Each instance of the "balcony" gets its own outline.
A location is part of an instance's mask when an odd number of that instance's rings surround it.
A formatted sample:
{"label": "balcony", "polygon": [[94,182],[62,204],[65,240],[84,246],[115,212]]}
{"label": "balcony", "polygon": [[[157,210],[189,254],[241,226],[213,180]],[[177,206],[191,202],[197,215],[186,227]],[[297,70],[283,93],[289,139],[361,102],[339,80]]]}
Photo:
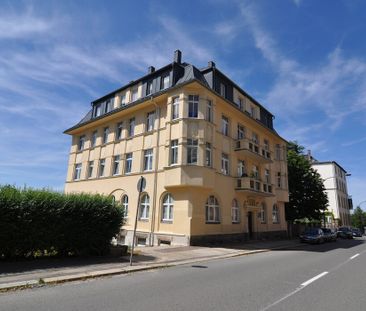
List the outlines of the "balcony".
{"label": "balcony", "polygon": [[214,187],[215,177],[215,172],[213,169],[196,165],[186,165],[182,166],[176,166],[166,167],[164,171],[164,186],[168,189],[175,187],[177,188],[188,187],[199,187],[211,189]]}
{"label": "balcony", "polygon": [[264,183],[258,179],[256,178],[246,177],[236,178],[236,185],[235,189],[238,191],[253,195],[261,196],[262,197],[266,197],[273,196],[273,188],[272,184]]}
{"label": "balcony", "polygon": [[236,141],[235,150],[237,152],[242,156],[244,157],[248,157],[255,161],[257,161],[264,164],[267,163],[272,163],[272,155],[270,151],[263,148],[253,141],[248,139],[242,139]]}

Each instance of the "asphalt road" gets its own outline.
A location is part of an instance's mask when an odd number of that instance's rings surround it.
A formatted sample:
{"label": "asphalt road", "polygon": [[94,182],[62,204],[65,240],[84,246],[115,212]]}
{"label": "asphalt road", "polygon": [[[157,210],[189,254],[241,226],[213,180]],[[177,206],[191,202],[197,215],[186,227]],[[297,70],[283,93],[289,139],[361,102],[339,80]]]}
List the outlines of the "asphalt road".
{"label": "asphalt road", "polygon": [[148,311],[203,310],[217,311],[246,310],[272,310],[309,311],[366,310],[366,238],[351,240],[340,240],[335,243],[328,243],[321,245],[307,245],[297,248],[200,263],[199,265],[188,265],[153,271],[73,283],[0,294],[0,311],[22,310],[31,311],[59,310],[65,311],[72,310],[105,311],[117,310]]}

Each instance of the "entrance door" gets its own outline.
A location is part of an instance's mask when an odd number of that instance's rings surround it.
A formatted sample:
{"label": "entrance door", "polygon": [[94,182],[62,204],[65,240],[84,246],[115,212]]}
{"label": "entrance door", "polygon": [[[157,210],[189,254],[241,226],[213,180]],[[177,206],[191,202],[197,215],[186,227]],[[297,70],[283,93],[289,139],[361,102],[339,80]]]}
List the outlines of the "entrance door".
{"label": "entrance door", "polygon": [[253,214],[252,212],[248,212],[248,230],[249,238],[252,239],[253,237]]}

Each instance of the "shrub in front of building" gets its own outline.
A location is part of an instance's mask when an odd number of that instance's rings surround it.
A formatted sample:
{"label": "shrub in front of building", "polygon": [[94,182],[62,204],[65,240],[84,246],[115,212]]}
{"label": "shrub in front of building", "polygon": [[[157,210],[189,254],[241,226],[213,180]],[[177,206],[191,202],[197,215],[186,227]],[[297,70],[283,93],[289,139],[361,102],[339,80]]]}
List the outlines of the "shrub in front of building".
{"label": "shrub in front of building", "polygon": [[47,190],[21,189],[11,186],[0,186],[0,259],[6,259],[20,257],[65,256],[92,255],[101,255],[109,252],[110,241],[119,231],[123,223],[124,210],[121,206],[113,202],[111,198],[99,195],[83,194],[64,194]]}

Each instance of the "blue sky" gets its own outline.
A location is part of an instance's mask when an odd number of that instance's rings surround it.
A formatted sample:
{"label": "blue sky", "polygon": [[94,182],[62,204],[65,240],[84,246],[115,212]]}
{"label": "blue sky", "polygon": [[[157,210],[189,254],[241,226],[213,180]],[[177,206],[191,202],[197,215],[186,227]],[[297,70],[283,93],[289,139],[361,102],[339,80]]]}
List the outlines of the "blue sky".
{"label": "blue sky", "polygon": [[174,49],[183,51],[183,60],[202,68],[211,60],[233,80],[275,114],[275,128],[285,139],[297,141],[311,151],[316,158],[322,161],[335,160],[353,175],[348,179],[349,191],[353,196],[355,205],[366,199],[366,44],[364,38],[366,31],[366,1],[331,0],[225,1],[221,0],[199,1],[8,1],[0,0],[0,183],[63,189],[71,138],[61,132],[80,120],[90,107],[91,101],[145,74],[150,64],[157,68],[171,62]]}

